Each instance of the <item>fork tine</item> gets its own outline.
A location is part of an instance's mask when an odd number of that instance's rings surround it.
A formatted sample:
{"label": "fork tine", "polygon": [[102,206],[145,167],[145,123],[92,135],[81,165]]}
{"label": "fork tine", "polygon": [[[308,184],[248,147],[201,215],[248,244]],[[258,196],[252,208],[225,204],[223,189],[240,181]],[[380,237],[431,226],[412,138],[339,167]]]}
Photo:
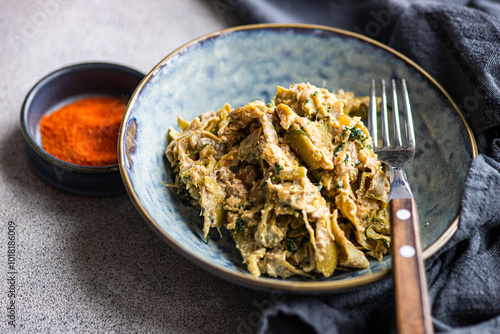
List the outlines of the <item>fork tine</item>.
{"label": "fork tine", "polygon": [[369,109],[368,126],[369,132],[373,142],[372,144],[374,149],[377,148],[378,144],[377,127],[377,108],[376,97],[375,84],[375,80],[371,80],[370,98]]}
{"label": "fork tine", "polygon": [[[390,146],[388,126],[386,89],[384,80],[382,80],[382,137],[383,147],[374,147],[374,152],[388,167],[390,171],[389,213],[391,224],[391,251],[393,268],[394,290],[397,331],[403,333],[433,333],[431,310],[429,302],[425,268],[423,259],[417,206],[404,170],[407,163],[413,159],[415,154],[415,134],[406,80],[392,79],[392,111],[395,147]],[[377,127],[376,121],[375,84],[372,79],[372,90],[370,96],[370,131],[376,135]],[[401,129],[404,125],[406,133],[402,134]],[[408,143],[407,147],[402,147],[402,142]],[[404,249],[408,249],[412,252],[405,254]],[[398,107],[400,100],[403,102],[403,106]],[[402,138],[406,134],[406,139]]]}
{"label": "fork tine", "polygon": [[415,148],[416,143],[415,142],[415,137],[414,128],[410,103],[409,96],[405,79],[402,79],[403,95],[406,124],[406,132],[408,140],[408,147],[411,148]]}
{"label": "fork tine", "polygon": [[386,91],[386,87],[385,80],[382,80],[382,143],[384,148],[386,148],[390,146],[390,140],[388,124],[387,102]]}
{"label": "fork tine", "polygon": [[393,117],[394,129],[395,147],[401,147],[402,145],[401,136],[401,132],[399,116],[398,98],[397,95],[397,88],[395,79],[392,79],[392,86],[393,108]]}

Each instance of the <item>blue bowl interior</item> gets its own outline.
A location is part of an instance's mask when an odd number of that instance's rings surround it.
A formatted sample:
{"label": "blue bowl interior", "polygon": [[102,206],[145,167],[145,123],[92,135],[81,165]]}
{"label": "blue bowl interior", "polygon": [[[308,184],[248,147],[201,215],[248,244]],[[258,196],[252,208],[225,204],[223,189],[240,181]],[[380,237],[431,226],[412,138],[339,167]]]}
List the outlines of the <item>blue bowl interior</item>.
{"label": "blue bowl interior", "polygon": [[[186,45],[162,61],[147,77],[135,92],[122,124],[119,153],[121,171],[130,195],[149,223],[173,246],[195,262],[221,276],[250,286],[259,284],[247,272],[230,236],[224,230],[222,239],[216,231],[211,231],[209,245],[205,244],[202,234],[202,221],[198,211],[183,206],[177,196],[174,188],[167,188],[161,183],[174,184],[174,175],[164,155],[169,127],[177,128],[177,115],[190,120],[202,113],[219,109],[227,102],[234,108],[259,99],[268,102],[275,94],[277,85],[286,86],[298,82],[308,82],[334,91],[341,89],[352,91],[357,95],[368,95],[371,79],[405,78],[409,87],[414,115],[418,148],[415,159],[405,168],[419,208],[423,247],[433,252],[443,245],[443,235],[449,234],[457,220],[467,170],[474,153],[474,141],[456,106],[431,78],[400,56],[379,45],[333,29],[313,27],[272,26],[272,27],[229,30],[207,37]],[[381,262],[372,261],[369,270],[338,271],[326,281],[334,283],[324,286],[335,290],[335,282],[386,272],[391,267],[389,256]],[[262,280],[277,288],[286,281],[311,281],[293,277],[287,280],[264,278]]]}

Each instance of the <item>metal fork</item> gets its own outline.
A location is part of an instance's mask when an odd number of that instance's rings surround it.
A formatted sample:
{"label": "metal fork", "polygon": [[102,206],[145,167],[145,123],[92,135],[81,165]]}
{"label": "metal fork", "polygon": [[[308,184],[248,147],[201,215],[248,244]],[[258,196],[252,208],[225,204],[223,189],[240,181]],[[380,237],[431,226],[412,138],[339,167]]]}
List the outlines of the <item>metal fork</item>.
{"label": "metal fork", "polygon": [[385,81],[382,80],[381,100],[382,128],[381,148],[378,144],[377,108],[375,80],[372,80],[371,87],[368,126],[373,142],[373,148],[378,157],[390,167],[390,186],[389,202],[392,238],[391,251],[395,292],[396,312],[396,321],[398,333],[433,333],[433,329],[421,243],[420,238],[418,213],[416,203],[414,199],[404,170],[405,166],[415,156],[415,136],[408,92],[405,79],[401,80],[401,89],[403,94],[404,126],[407,145],[403,146],[401,134],[400,117],[398,105],[397,88],[396,80],[392,79],[392,104],[394,133],[394,148],[390,145],[387,105],[387,99]]}

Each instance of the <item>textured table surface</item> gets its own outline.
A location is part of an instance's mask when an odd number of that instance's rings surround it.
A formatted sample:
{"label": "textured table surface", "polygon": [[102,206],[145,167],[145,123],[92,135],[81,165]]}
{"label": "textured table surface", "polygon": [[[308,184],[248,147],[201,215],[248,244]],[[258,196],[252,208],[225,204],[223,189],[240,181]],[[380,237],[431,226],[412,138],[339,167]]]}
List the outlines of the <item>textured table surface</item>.
{"label": "textured table surface", "polygon": [[[275,302],[279,296],[254,291],[231,284],[200,269],[168,247],[144,222],[126,195],[104,198],[91,198],[67,194],[52,187],[39,178],[27,163],[19,123],[20,108],[27,92],[41,77],[63,66],[88,61],[106,61],[124,64],[146,73],[174,49],[197,37],[232,25],[231,8],[218,6],[218,1],[189,0],[103,1],[21,0],[3,2],[0,14],[0,98],[2,109],[0,113],[0,277],[0,332],[43,333],[251,333],[257,325],[262,306]],[[15,229],[15,264],[16,274],[9,274],[9,231]],[[15,327],[10,325],[7,310],[13,300],[15,304]],[[7,298],[11,286],[9,279],[14,275],[15,295]]]}

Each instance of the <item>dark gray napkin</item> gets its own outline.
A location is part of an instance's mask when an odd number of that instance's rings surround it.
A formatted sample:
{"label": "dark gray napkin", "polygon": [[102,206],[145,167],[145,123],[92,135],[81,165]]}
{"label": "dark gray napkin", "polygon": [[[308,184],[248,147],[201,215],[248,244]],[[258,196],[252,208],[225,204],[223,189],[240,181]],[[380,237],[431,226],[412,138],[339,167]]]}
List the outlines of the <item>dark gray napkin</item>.
{"label": "dark gray napkin", "polygon": [[[361,33],[385,43],[406,55],[425,69],[446,89],[461,108],[476,137],[480,153],[471,164],[462,201],[462,210],[459,229],[450,242],[426,263],[435,332],[450,333],[500,333],[500,20],[500,3],[488,1],[394,1],[246,0],[226,0],[226,9],[237,15],[241,23],[274,22],[294,22],[323,24]],[[259,333],[385,333],[395,332],[392,281],[388,279],[357,290],[329,296],[315,297],[288,296],[283,303],[270,307],[263,312]]]}

